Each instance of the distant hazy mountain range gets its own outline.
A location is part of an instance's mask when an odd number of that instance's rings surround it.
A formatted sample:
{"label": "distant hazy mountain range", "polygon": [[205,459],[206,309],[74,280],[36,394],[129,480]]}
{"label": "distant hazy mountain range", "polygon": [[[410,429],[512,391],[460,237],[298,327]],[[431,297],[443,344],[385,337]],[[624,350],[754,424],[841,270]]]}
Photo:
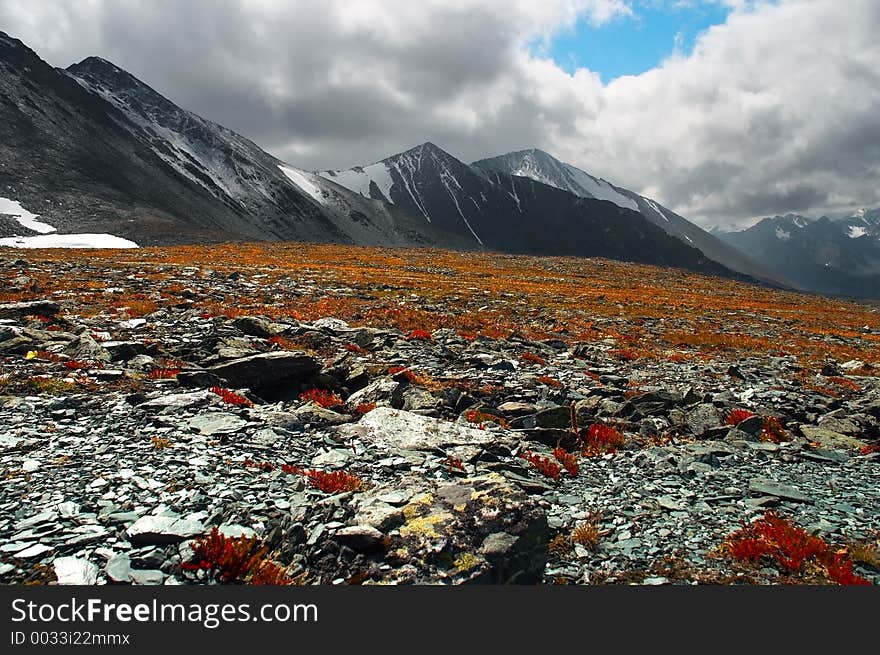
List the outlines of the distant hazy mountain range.
{"label": "distant hazy mountain range", "polygon": [[850,216],[833,219],[826,217],[816,219],[794,214],[765,218],[749,228],[741,231],[717,234],[720,238],[761,262],[777,275],[791,280],[800,287],[821,293],[871,298],[880,297],[880,209],[862,210]]}

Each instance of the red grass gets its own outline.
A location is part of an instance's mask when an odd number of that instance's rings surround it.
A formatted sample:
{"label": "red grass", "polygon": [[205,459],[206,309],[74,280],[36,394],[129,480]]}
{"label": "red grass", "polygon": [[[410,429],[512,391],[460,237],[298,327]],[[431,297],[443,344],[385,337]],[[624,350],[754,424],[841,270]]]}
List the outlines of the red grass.
{"label": "red grass", "polygon": [[585,437],[581,434],[581,447],[583,456],[597,456],[615,452],[625,444],[625,437],[617,430],[613,427],[597,423],[590,427]]}
{"label": "red grass", "polygon": [[[361,489],[365,486],[363,480],[357,476],[343,471],[326,472],[313,469],[305,469],[297,465],[282,464],[280,467],[283,472],[293,475],[301,475],[307,478],[310,485],[326,493],[338,493],[346,491],[356,491]],[[256,462],[247,458],[244,462],[244,466],[251,468],[257,468],[268,473],[275,470],[276,466],[269,462]]]}
{"label": "red grass", "polygon": [[579,465],[576,454],[568,452],[560,446],[553,449],[553,455],[557,460],[566,470],[571,476],[576,476],[579,471]]}
{"label": "red grass", "polygon": [[393,376],[401,375],[411,384],[419,385],[424,383],[424,380],[419,375],[404,367],[400,366],[392,366],[387,368],[387,374]]}
{"label": "red grass", "polygon": [[541,383],[550,386],[554,388],[562,388],[563,384],[558,380],[552,377],[548,376],[540,376],[535,379]]}
{"label": "red grass", "polygon": [[82,370],[87,369],[92,367],[93,365],[86,362],[75,360],[64,361],[63,366],[64,368],[70,370]]}
{"label": "red grass", "polygon": [[355,413],[362,416],[368,413],[376,408],[376,402],[372,402],[368,403],[359,403],[355,409]]}
{"label": "red grass", "polygon": [[790,440],[788,433],[784,429],[779,419],[775,417],[764,417],[762,430],[760,436],[761,440],[777,443]]}
{"label": "red grass", "polygon": [[327,408],[336,407],[344,404],[343,398],[334,393],[326,390],[313,388],[301,394],[299,399],[306,401],[310,401],[322,407]]}
{"label": "red grass", "polygon": [[292,582],[283,568],[265,557],[268,548],[255,537],[225,537],[215,526],[211,533],[191,543],[194,552],[193,561],[180,564],[183,570],[193,571],[202,570],[210,572],[218,582],[229,584],[276,585],[290,585]]}
{"label": "red grass", "polygon": [[180,368],[165,368],[163,367],[154,369],[147,374],[150,379],[171,379],[176,377],[180,372]]}
{"label": "red grass", "polygon": [[299,344],[287,338],[280,335],[275,335],[267,339],[267,343],[282,350],[296,350],[300,348]]}
{"label": "red grass", "polygon": [[348,343],[345,347],[346,350],[350,352],[363,355],[368,353],[368,351],[362,347],[354,343]]}
{"label": "red grass", "polygon": [[464,417],[467,422],[477,424],[482,427],[485,423],[495,423],[505,428],[509,427],[508,423],[505,419],[486,412],[484,412],[477,410],[469,410],[464,413]]}
{"label": "red grass", "polygon": [[615,356],[619,359],[623,361],[633,361],[638,359],[639,355],[634,351],[630,349],[617,349],[608,351],[608,354]]}
{"label": "red grass", "polygon": [[541,357],[536,354],[529,352],[525,352],[521,357],[524,361],[544,366],[547,365],[547,361]]}
{"label": "red grass", "polygon": [[408,340],[418,340],[431,341],[432,339],[431,334],[424,330],[420,329],[413,329],[405,338]]}
{"label": "red grass", "polygon": [[465,468],[461,459],[450,456],[445,459],[443,463],[447,468],[460,470],[464,472]]}
{"label": "red grass", "polygon": [[532,452],[527,451],[520,454],[519,456],[533,464],[537,470],[545,476],[554,479],[558,479],[562,469],[560,465],[548,458],[544,457]]}
{"label": "red grass", "polygon": [[364,487],[364,483],[358,476],[342,471],[338,471],[328,472],[316,470],[304,470],[300,473],[304,475],[312,486],[326,493],[338,493],[350,491],[356,491]]}
{"label": "red grass", "polygon": [[832,382],[838,386],[846,389],[850,391],[857,392],[861,391],[861,387],[854,382],[843,377],[837,376],[833,376],[828,378],[829,381]]}
{"label": "red grass", "polygon": [[835,582],[842,585],[871,583],[853,573],[853,563],[846,550],[835,551],[821,538],[810,535],[803,529],[769,510],[763,517],[727,537],[721,549],[724,554],[733,559],[754,563],[767,559],[774,561],[787,572],[799,573],[811,570],[817,570]]}
{"label": "red grass", "polygon": [[230,390],[217,386],[209,388],[211,392],[221,397],[222,400],[227,403],[238,406],[245,406],[249,407],[254,405],[252,402],[246,398]]}
{"label": "red grass", "polygon": [[870,444],[863,446],[860,450],[860,455],[869,455],[875,453],[880,453],[880,444]]}
{"label": "red grass", "polygon": [[756,414],[750,411],[742,409],[734,409],[728,413],[725,421],[727,425],[734,426],[752,417],[756,416]]}

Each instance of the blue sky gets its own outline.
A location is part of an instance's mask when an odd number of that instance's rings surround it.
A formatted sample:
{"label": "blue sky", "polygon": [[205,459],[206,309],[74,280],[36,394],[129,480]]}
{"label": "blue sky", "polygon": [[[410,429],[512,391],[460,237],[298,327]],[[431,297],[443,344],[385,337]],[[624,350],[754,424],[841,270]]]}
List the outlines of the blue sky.
{"label": "blue sky", "polygon": [[605,83],[623,75],[636,75],[656,67],[675,50],[677,44],[683,54],[689,54],[699,34],[711,26],[725,21],[730,10],[719,2],[693,2],[686,6],[678,6],[674,0],[641,0],[633,3],[633,16],[618,18],[600,26],[594,26],[582,18],[573,28],[557,34],[549,44],[538,47],[541,53],[549,56],[562,68],[570,73],[580,66],[599,73]]}

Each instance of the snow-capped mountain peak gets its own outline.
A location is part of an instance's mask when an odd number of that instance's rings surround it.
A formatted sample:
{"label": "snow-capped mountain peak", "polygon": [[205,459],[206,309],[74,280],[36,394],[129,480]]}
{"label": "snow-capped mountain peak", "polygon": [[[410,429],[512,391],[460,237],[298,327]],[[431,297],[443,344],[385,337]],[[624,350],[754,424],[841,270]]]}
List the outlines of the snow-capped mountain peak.
{"label": "snow-capped mountain peak", "polygon": [[542,183],[571,192],[578,196],[610,201],[621,207],[638,211],[637,203],[607,181],[593,176],[575,167],[560,161],[544,151],[533,148],[473,162],[472,167],[486,173],[500,172],[521,177],[526,177]]}

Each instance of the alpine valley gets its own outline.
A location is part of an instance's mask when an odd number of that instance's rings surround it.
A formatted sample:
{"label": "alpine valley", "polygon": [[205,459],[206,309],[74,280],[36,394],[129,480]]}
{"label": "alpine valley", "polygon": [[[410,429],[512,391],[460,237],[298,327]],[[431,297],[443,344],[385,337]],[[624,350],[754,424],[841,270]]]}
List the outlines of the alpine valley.
{"label": "alpine valley", "polygon": [[51,67],[21,42],[0,32],[0,230],[1,244],[23,247],[95,245],[146,246],[269,240],[400,246],[431,246],[462,250],[487,250],[521,254],[594,256],[674,267],[720,276],[759,280],[778,286],[793,286],[788,280],[656,202],[563,163],[538,149],[516,152],[467,164],[429,142],[367,166],[316,174],[277,159],[246,138],[179,107],[130,74],[102,58],[90,57],[64,70]]}
{"label": "alpine valley", "polygon": [[[880,585],[880,306],[802,291],[878,297],[878,211],[837,218],[774,217],[738,234],[711,234],[657,202],[531,148],[466,163],[431,142],[359,167],[312,171],[270,155],[248,139],[180,107],[108,60],[90,57],[64,70],[52,67],[14,37],[0,37],[0,585],[682,585]],[[380,620],[410,621],[376,603],[361,603],[355,610],[376,611]],[[411,603],[434,633],[437,614]],[[253,635],[270,644],[266,623]]]}

